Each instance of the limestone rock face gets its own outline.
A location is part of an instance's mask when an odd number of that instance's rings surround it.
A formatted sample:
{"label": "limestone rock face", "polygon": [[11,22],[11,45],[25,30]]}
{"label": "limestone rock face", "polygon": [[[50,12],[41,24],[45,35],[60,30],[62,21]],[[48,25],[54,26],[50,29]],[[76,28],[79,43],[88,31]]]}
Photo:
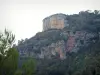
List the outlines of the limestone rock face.
{"label": "limestone rock face", "polygon": [[41,53],[40,58],[52,58],[52,56],[56,56],[58,53],[59,56],[58,57],[62,59],[65,59],[66,57],[65,52],[66,54],[65,48],[64,44],[65,46],[65,42],[62,40],[55,43],[52,43],[52,44],[46,47],[42,47],[41,49]]}
{"label": "limestone rock face", "polygon": [[43,20],[43,31],[50,29],[62,29],[67,26],[68,26],[67,20],[66,19],[66,15],[64,14],[53,14],[55,15],[50,15],[52,16],[47,17],[44,19]]}

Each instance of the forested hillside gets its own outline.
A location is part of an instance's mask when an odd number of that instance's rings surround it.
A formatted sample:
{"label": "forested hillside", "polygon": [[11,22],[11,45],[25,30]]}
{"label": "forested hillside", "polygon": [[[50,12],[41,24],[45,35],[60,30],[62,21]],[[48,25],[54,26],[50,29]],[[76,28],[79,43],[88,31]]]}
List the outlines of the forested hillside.
{"label": "forested hillside", "polygon": [[100,12],[97,10],[96,10],[92,12],[90,11],[82,11],[78,13],[80,14],[67,15],[66,19],[68,20],[68,24],[70,25],[62,29],[52,29],[45,31],[37,33],[37,34],[29,39],[21,40],[19,42],[17,46],[15,46],[18,50],[20,54],[20,63],[27,59],[27,57],[31,57],[36,59],[36,63],[37,62],[35,75],[100,75]]}
{"label": "forested hillside", "polygon": [[66,15],[66,19],[68,22],[69,26],[64,27],[66,28],[60,29],[50,29],[46,31],[40,32],[39,32],[34,36],[29,39],[21,40],[18,42],[18,44],[17,48],[21,56],[25,57],[29,56],[37,58],[47,58],[52,59],[50,58],[58,56],[58,58],[65,59],[66,57],[66,53],[69,52],[76,52],[80,50],[80,48],[84,48],[89,46],[91,43],[95,43],[99,40],[100,24],[100,12],[97,10],[93,11],[93,12],[88,10],[86,11],[81,11],[77,14],[70,15]]}

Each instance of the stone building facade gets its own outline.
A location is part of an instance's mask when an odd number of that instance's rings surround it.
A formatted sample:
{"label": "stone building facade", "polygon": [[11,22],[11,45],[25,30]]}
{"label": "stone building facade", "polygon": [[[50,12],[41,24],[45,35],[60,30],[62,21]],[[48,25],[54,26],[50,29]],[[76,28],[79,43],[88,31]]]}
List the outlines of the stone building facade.
{"label": "stone building facade", "polygon": [[67,26],[68,26],[67,20],[66,19],[66,15],[64,14],[59,13],[61,14],[55,14],[45,18],[44,20],[43,18],[43,31],[51,29],[62,29]]}

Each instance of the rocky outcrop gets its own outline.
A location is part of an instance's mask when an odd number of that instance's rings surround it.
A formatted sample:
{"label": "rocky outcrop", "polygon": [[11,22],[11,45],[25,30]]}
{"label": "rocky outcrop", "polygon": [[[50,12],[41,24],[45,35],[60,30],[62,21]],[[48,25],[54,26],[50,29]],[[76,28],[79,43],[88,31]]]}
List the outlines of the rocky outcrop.
{"label": "rocky outcrop", "polygon": [[67,26],[68,26],[67,20],[66,19],[66,15],[64,14],[55,14],[53,15],[52,15],[48,17],[47,16],[44,20],[43,18],[43,31],[51,29],[62,29]]}
{"label": "rocky outcrop", "polygon": [[56,43],[52,43],[52,44],[46,47],[42,47],[41,50],[40,58],[52,58],[52,56],[57,56],[58,53],[60,55],[58,57],[62,59],[66,58],[65,52],[66,54],[65,48],[64,44],[65,46],[65,42],[62,40],[57,42]]}

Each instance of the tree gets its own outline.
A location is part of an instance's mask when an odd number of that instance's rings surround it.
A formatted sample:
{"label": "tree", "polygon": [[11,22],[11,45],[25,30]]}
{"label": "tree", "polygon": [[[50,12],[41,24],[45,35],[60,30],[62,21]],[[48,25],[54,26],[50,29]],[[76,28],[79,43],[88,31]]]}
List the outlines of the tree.
{"label": "tree", "polygon": [[4,33],[0,33],[0,75],[9,75],[14,74],[15,70],[16,71],[18,64],[18,55],[19,57],[17,50],[14,48],[12,48],[13,42],[14,44],[15,36],[16,35],[14,35],[10,32],[5,29]]}
{"label": "tree", "polygon": [[14,48],[10,48],[7,52],[7,56],[4,58],[2,62],[3,62],[2,67],[3,73],[6,73],[4,74],[9,75],[14,74],[18,67],[18,55],[19,57],[18,51]]}
{"label": "tree", "polygon": [[31,59],[27,60],[27,61],[23,63],[22,70],[23,68],[23,73],[26,75],[33,75],[35,71],[35,63],[33,59]]}
{"label": "tree", "polygon": [[13,44],[15,39],[15,35],[13,34],[9,31],[8,31],[5,29],[4,33],[0,33],[0,53],[3,57],[4,56],[6,55],[6,51],[10,49],[8,48],[11,48]]}
{"label": "tree", "polygon": [[14,48],[13,49],[13,45],[15,38],[15,36],[10,32],[5,29],[4,33],[0,33],[0,75],[22,75],[24,72],[24,75],[33,75],[33,74],[35,71],[35,63],[33,59],[30,59],[23,64],[22,69],[19,69],[18,67],[19,55],[18,51]]}
{"label": "tree", "polygon": [[94,10],[94,14],[98,15],[100,12],[99,10]]}

